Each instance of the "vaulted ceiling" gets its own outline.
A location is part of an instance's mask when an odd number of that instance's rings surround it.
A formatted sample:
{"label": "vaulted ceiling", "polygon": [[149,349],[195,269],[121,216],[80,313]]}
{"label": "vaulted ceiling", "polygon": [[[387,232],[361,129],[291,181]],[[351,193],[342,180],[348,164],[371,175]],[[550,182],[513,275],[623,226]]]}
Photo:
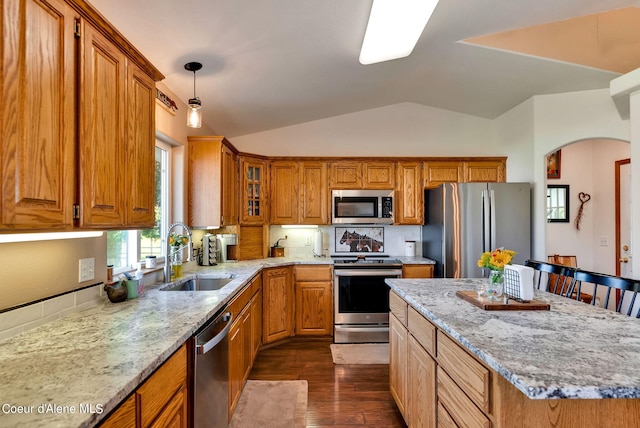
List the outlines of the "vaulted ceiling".
{"label": "vaulted ceiling", "polygon": [[191,61],[203,62],[203,69],[197,73],[197,94],[203,102],[204,122],[219,134],[234,137],[402,102],[411,102],[486,118],[494,118],[534,95],[602,88],[608,87],[611,79],[640,66],[640,27],[638,23],[640,0],[513,0],[441,0],[412,54],[406,58],[364,66],[357,61],[371,5],[371,0],[123,0],[91,0],[92,4],[166,76],[164,83],[184,101],[193,96],[193,74],[184,69],[184,64]]}

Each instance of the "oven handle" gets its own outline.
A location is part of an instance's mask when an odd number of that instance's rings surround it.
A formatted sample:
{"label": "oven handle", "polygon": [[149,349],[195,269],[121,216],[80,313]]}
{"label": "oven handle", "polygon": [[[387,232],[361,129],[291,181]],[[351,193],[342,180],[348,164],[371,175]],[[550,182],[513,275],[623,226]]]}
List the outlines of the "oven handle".
{"label": "oven handle", "polygon": [[366,269],[334,269],[334,276],[382,276],[380,275],[390,276],[401,277],[402,273],[402,270],[397,270],[387,269],[389,270],[379,269],[372,270]]}
{"label": "oven handle", "polygon": [[389,324],[385,324],[381,325],[377,324],[376,325],[366,326],[342,325],[337,325],[334,327],[338,330],[347,330],[353,332],[384,332],[389,331]]}

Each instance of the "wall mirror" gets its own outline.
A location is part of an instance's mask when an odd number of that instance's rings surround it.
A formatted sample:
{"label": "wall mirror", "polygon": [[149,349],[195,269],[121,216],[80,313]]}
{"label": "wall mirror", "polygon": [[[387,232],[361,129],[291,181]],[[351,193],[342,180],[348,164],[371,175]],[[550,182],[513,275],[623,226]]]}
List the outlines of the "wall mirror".
{"label": "wall mirror", "polygon": [[569,222],[569,216],[570,212],[569,207],[569,185],[547,185],[547,201],[546,205],[547,211],[547,222]]}

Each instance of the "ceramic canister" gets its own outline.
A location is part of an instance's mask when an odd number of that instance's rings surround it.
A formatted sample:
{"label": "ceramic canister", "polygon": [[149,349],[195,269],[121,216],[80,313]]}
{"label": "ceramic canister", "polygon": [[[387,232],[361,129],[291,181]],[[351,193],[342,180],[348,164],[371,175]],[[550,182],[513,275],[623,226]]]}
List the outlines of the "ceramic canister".
{"label": "ceramic canister", "polygon": [[416,250],[415,245],[416,245],[415,241],[405,241],[405,256],[410,257],[415,257],[416,253]]}

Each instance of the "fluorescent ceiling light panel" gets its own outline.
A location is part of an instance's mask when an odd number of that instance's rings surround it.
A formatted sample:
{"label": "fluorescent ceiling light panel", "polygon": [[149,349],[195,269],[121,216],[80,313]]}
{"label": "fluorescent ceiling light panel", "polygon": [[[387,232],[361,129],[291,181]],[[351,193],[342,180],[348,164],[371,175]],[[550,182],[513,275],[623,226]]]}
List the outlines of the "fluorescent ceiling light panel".
{"label": "fluorescent ceiling light panel", "polygon": [[366,65],[405,57],[411,54],[439,0],[374,0],[371,11],[359,59],[361,64]]}

